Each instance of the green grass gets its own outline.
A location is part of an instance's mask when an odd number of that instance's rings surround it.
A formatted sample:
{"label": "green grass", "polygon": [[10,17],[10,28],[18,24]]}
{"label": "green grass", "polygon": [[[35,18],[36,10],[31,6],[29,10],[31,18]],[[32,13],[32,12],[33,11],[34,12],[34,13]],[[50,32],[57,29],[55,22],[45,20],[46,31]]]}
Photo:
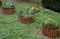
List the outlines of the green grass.
{"label": "green grass", "polygon": [[[38,8],[40,8],[40,12],[34,16],[35,22],[31,24],[23,24],[18,21],[18,12],[22,10],[26,7],[28,6],[32,6],[32,5],[32,4],[27,4],[29,5],[16,5],[16,12],[17,10],[16,14],[10,15],[6,15],[2,14],[2,11],[0,7],[0,39],[47,39],[47,37],[41,37],[40,34],[42,32],[38,32],[42,30],[41,29],[42,25],[41,25],[43,21],[47,18],[51,18],[57,21],[57,22],[60,26],[60,14],[55,13],[48,10],[48,11],[40,7]],[[33,6],[36,7],[38,6],[34,5]]]}

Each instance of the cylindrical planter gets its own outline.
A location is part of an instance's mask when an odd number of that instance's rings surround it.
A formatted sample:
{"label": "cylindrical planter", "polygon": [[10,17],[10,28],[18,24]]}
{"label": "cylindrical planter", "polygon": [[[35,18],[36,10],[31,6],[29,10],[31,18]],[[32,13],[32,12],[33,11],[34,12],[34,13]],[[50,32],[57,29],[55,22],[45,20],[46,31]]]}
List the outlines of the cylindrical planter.
{"label": "cylindrical planter", "polygon": [[25,18],[22,16],[18,16],[19,21],[22,23],[33,23],[34,22],[34,18],[33,17],[29,18]]}
{"label": "cylindrical planter", "polygon": [[55,29],[49,28],[48,28],[43,25],[42,27],[42,31],[44,35],[50,38],[53,38],[57,37],[58,33],[58,27],[54,28]]}
{"label": "cylindrical planter", "polygon": [[23,11],[18,14],[18,18],[19,22],[24,23],[33,23],[34,21],[33,15],[31,16],[22,16],[24,15],[21,13],[25,13]]}
{"label": "cylindrical planter", "polygon": [[0,8],[2,6],[2,2],[0,0]]}
{"label": "cylindrical planter", "polygon": [[3,14],[14,14],[16,12],[15,9],[16,8],[4,8],[3,6],[2,10]]}

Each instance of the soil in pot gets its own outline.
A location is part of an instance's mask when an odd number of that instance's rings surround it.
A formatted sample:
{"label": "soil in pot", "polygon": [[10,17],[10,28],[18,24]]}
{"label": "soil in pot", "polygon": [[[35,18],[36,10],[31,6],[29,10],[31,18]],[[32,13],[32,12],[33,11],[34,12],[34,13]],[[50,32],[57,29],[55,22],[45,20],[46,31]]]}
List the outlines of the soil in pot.
{"label": "soil in pot", "polygon": [[4,14],[14,14],[16,12],[15,9],[16,8],[2,8],[3,15]]}
{"label": "soil in pot", "polygon": [[52,29],[47,28],[43,26],[42,27],[42,31],[44,35],[50,38],[54,38],[57,37],[58,33],[58,28]]}

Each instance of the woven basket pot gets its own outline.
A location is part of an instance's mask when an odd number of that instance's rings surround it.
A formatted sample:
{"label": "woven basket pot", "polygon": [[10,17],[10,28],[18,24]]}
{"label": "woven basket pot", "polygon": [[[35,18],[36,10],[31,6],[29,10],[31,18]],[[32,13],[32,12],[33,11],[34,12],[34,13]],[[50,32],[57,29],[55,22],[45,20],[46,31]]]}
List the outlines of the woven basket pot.
{"label": "woven basket pot", "polygon": [[33,16],[29,16],[25,17],[20,14],[24,12],[20,12],[18,15],[18,18],[19,22],[24,23],[33,23],[34,21],[34,20]]}
{"label": "woven basket pot", "polygon": [[43,23],[42,30],[43,34],[46,36],[50,38],[54,38],[57,37],[58,33],[58,27],[54,28],[48,28],[44,26],[44,25]]}
{"label": "woven basket pot", "polygon": [[16,8],[4,8],[3,6],[2,10],[3,14],[14,14],[16,12],[15,9]]}
{"label": "woven basket pot", "polygon": [[34,22],[34,18],[33,17],[29,18],[25,18],[22,16],[18,16],[19,21],[22,23],[33,23]]}

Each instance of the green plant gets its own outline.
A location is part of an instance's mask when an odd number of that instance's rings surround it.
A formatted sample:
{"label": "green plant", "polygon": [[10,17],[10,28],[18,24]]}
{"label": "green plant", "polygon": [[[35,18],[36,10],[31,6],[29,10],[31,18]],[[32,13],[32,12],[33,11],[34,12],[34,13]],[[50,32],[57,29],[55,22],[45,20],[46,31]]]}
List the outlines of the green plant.
{"label": "green plant", "polygon": [[57,22],[56,24],[55,20],[50,19],[46,19],[44,22],[44,25],[49,28],[54,28],[58,27]]}
{"label": "green plant", "polygon": [[34,14],[33,9],[31,8],[27,8],[29,7],[25,8],[22,12],[22,13],[19,14],[25,18],[29,18],[33,16]]}
{"label": "green plant", "polygon": [[11,8],[11,5],[13,4],[8,3],[4,3],[2,7],[7,8]]}

